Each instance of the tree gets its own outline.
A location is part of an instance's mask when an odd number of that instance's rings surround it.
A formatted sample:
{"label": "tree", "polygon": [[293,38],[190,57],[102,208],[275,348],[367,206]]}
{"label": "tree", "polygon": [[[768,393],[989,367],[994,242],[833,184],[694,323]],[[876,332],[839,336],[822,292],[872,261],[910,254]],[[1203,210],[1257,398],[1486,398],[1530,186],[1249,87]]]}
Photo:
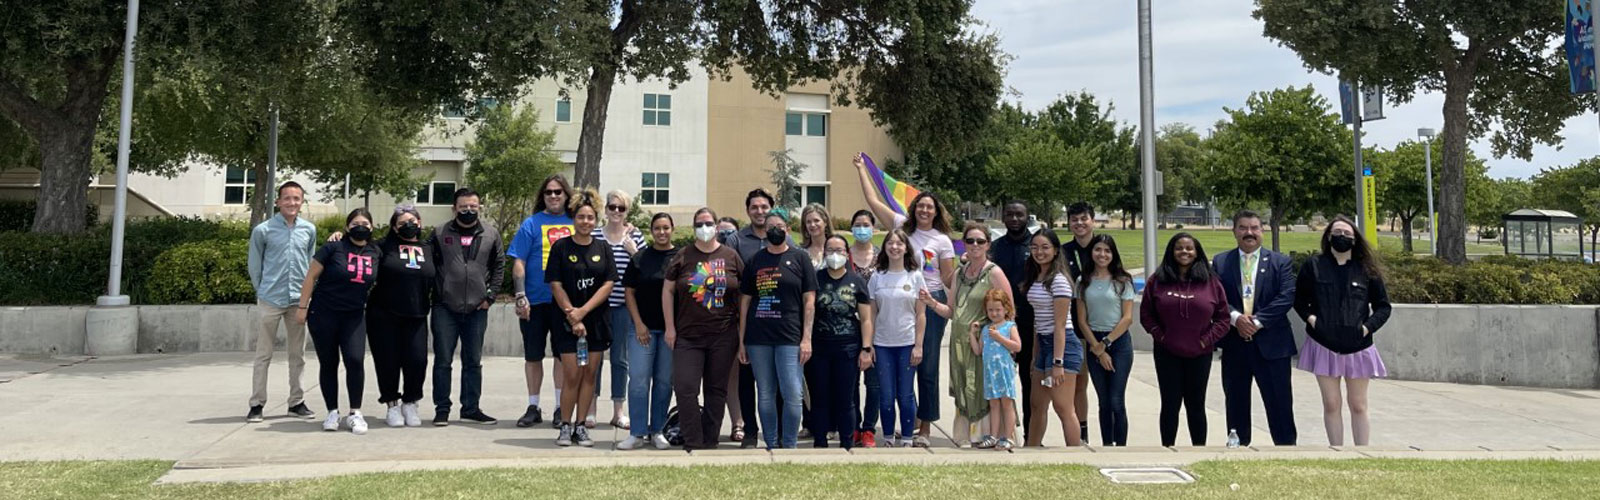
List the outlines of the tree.
{"label": "tree", "polygon": [[1600,234],[1600,158],[1588,158],[1573,165],[1544,169],[1532,178],[1533,198],[1543,208],[1559,209],[1570,212],[1582,218],[1590,239],[1589,249],[1594,249]]}
{"label": "tree", "polygon": [[1533,186],[1529,180],[1517,178],[1491,180],[1491,185],[1480,203],[1469,205],[1468,214],[1468,221],[1479,228],[1478,238],[1480,242],[1484,228],[1499,228],[1503,222],[1502,216],[1518,209],[1532,206]]}
{"label": "tree", "polygon": [[783,208],[789,211],[791,215],[797,214],[800,207],[801,193],[800,176],[808,166],[792,158],[793,149],[786,149],[779,151],[768,151],[773,166],[769,170],[775,188],[776,204],[775,208]]}
{"label": "tree", "polygon": [[837,78],[831,89],[836,104],[860,103],[902,143],[943,153],[963,150],[979,137],[1003,85],[997,37],[973,33],[968,14],[972,0],[884,3],[859,0],[748,2],[739,1],[655,2],[624,0],[471,2],[464,0],[352,0],[342,12],[351,19],[354,32],[378,54],[368,72],[391,89],[407,89],[411,100],[459,100],[466,94],[510,96],[534,77],[561,75],[569,85],[587,88],[574,182],[579,186],[598,186],[608,108],[613,85],[621,78],[683,81],[691,77],[691,65],[705,68],[713,78],[728,78],[736,65],[748,73],[757,89],[776,94],[799,82]]}
{"label": "tree", "polygon": [[1439,1],[1350,0],[1339,2],[1313,0],[1257,0],[1253,17],[1265,21],[1264,33],[1299,54],[1308,68],[1385,89],[1392,102],[1405,103],[1420,91],[1438,91],[1444,93],[1441,171],[1438,196],[1440,257],[1456,265],[1465,263],[1466,142],[1487,135],[1497,157],[1508,154],[1529,160],[1535,143],[1558,145],[1563,120],[1593,105],[1593,100],[1570,95],[1563,46],[1563,10],[1544,0],[1475,0]]}
{"label": "tree", "polygon": [[513,103],[503,103],[484,113],[473,140],[465,145],[467,165],[466,183],[483,197],[489,215],[498,228],[514,228],[526,214],[532,213],[542,193],[544,179],[562,169],[563,165],[554,149],[555,131],[538,129],[538,113],[532,106],[525,106],[515,110]]}
{"label": "tree", "polygon": [[1158,210],[1164,213],[1173,211],[1180,201],[1210,202],[1211,194],[1206,178],[1207,174],[1202,165],[1204,152],[1202,139],[1192,126],[1182,123],[1169,123],[1158,130],[1156,141],[1156,164],[1164,175],[1164,194],[1158,198]]}
{"label": "tree", "polygon": [[[1068,148],[1081,147],[1090,152],[1093,167],[1078,174],[1091,179],[1096,184],[1083,196],[1094,201],[1102,214],[1117,209],[1123,212],[1125,222],[1128,214],[1138,214],[1142,206],[1142,182],[1135,141],[1135,129],[1118,123],[1112,115],[1115,106],[1109,103],[1102,108],[1091,93],[1081,92],[1063,95],[1038,113],[1038,127],[1052,133]],[[1137,215],[1133,224],[1137,227]]]}
{"label": "tree", "polygon": [[1270,207],[1269,223],[1271,227],[1273,250],[1279,249],[1279,230],[1285,221],[1307,216],[1314,212],[1353,207],[1341,194],[1349,192],[1343,166],[1350,164],[1350,135],[1339,123],[1328,102],[1309,86],[1251,93],[1243,109],[1224,109],[1229,116],[1217,124],[1214,134],[1205,144],[1212,153],[1207,155],[1213,191],[1226,204],[1263,203]]}
{"label": "tree", "polygon": [[[1434,157],[1438,157],[1441,146],[1440,142],[1436,139],[1428,143],[1406,140],[1387,151],[1377,151],[1372,154],[1369,163],[1374,169],[1378,210],[1382,213],[1391,214],[1400,219],[1402,225],[1403,249],[1407,252],[1413,252],[1412,229],[1414,220],[1419,216],[1427,217],[1427,187],[1425,175],[1426,169],[1424,148],[1431,144]],[[1466,169],[1469,206],[1493,205],[1492,184],[1487,175],[1487,165],[1481,160],[1474,157],[1469,150]],[[1435,187],[1439,182],[1440,172],[1436,168],[1433,173]]]}
{"label": "tree", "polygon": [[1023,200],[1034,212],[1051,227],[1060,214],[1060,209],[1070,200],[1079,200],[1090,194],[1091,176],[1084,174],[1094,170],[1094,149],[1082,146],[1069,147],[1048,131],[1033,130],[1014,137],[1001,152],[988,161],[988,177],[999,180],[993,187],[998,198]]}

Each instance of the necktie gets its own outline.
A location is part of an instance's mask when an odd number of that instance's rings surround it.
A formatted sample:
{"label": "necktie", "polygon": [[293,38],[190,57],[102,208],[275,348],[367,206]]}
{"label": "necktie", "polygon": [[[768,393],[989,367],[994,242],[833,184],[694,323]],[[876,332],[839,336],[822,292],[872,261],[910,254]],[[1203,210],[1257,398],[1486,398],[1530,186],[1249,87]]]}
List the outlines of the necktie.
{"label": "necktie", "polygon": [[1242,278],[1242,313],[1248,315],[1253,313],[1254,285],[1254,278],[1256,274],[1258,254],[1250,254],[1246,259],[1242,269],[1243,273]]}

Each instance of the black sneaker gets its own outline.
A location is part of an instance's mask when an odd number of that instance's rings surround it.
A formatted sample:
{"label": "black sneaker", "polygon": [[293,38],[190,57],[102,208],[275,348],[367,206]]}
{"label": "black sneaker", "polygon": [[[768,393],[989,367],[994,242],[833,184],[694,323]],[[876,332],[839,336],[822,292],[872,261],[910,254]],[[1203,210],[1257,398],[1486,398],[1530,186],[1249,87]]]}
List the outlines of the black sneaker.
{"label": "black sneaker", "polygon": [[557,406],[552,414],[551,422],[553,428],[559,429],[562,425],[561,418],[561,410],[559,406]]}
{"label": "black sneaker", "polygon": [[444,427],[449,425],[449,411],[444,411],[442,412],[436,412],[436,414],[432,421],[435,427]]}
{"label": "black sneaker", "polygon": [[529,427],[543,422],[540,409],[537,405],[529,405],[524,415],[516,421],[517,427]]}
{"label": "black sneaker", "polygon": [[747,429],[746,437],[741,441],[740,446],[741,449],[752,449],[758,446],[757,432],[753,432]]}
{"label": "black sneaker", "polygon": [[262,422],[264,420],[263,413],[263,406],[258,405],[254,405],[250,407],[246,418],[247,422],[254,423]]}
{"label": "black sneaker", "polygon": [[316,413],[309,409],[303,401],[289,408],[288,413],[292,416],[309,420],[314,420],[316,417]]}
{"label": "black sneaker", "polygon": [[485,425],[496,425],[498,420],[485,414],[480,410],[469,413],[463,412],[460,417],[462,420]]}

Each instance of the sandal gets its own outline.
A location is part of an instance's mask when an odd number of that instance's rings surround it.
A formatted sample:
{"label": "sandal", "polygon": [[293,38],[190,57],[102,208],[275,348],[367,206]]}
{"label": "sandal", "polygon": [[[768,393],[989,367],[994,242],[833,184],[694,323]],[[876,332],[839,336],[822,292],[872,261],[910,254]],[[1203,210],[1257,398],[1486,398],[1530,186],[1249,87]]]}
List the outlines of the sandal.
{"label": "sandal", "polygon": [[996,443],[995,449],[999,451],[1011,451],[1014,445],[1009,439],[1001,439]]}
{"label": "sandal", "polygon": [[912,438],[912,446],[920,448],[930,448],[930,441],[928,437],[920,435],[917,435]]}
{"label": "sandal", "polygon": [[984,436],[981,441],[974,445],[974,448],[981,449],[990,449],[995,448],[998,444],[998,440],[992,436]]}
{"label": "sandal", "polygon": [[731,432],[730,437],[730,442],[742,442],[745,437],[745,432],[742,424],[740,425],[734,425]]}
{"label": "sandal", "polygon": [[618,429],[626,430],[630,430],[631,426],[631,420],[626,416],[619,416],[613,418],[610,423],[611,426]]}

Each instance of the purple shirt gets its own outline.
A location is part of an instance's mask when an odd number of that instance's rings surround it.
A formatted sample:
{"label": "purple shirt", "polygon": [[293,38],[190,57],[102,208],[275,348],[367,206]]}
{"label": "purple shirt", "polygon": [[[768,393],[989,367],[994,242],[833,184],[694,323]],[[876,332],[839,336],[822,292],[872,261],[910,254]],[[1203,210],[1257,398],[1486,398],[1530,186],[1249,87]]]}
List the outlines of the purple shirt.
{"label": "purple shirt", "polygon": [[1145,288],[1140,311],[1140,323],[1154,338],[1155,343],[1174,355],[1191,358],[1210,354],[1219,340],[1229,331],[1229,310],[1224,289],[1219,280],[1215,276],[1203,283],[1182,282],[1167,284],[1152,279]]}

